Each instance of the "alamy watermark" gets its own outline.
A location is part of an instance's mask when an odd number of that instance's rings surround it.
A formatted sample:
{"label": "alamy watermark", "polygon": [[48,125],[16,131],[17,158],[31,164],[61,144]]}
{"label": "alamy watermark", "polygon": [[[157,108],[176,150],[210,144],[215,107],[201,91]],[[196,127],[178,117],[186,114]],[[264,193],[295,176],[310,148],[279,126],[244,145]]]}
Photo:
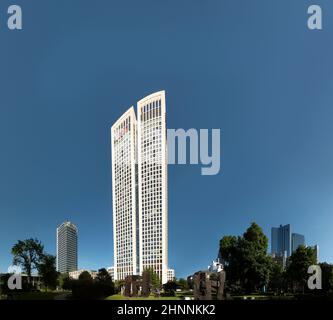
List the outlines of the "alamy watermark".
{"label": "alamy watermark", "polygon": [[307,284],[309,289],[311,290],[320,289],[318,290],[322,289],[322,271],[320,266],[318,265],[312,265],[308,267],[307,273],[311,275],[308,280]]}
{"label": "alamy watermark", "polygon": [[[168,153],[168,164],[187,164],[196,165],[201,164],[204,166],[201,170],[201,175],[217,175],[220,171],[221,154],[220,151],[220,129],[211,129],[211,152],[209,152],[209,129],[190,129],[186,131],[183,129],[167,129]],[[176,141],[178,144],[178,148],[176,148]],[[189,151],[187,147],[189,144]]]}
{"label": "alamy watermark", "polygon": [[23,26],[22,10],[21,6],[14,4],[12,5],[10,5],[7,10],[7,28],[12,31],[17,30],[22,30]]}
{"label": "alamy watermark", "polygon": [[[7,28],[12,31],[17,30],[23,30],[23,14],[21,6],[16,4],[8,6],[7,13]],[[321,6],[316,4],[311,4],[307,9],[308,18],[307,23],[308,29],[313,30],[323,30],[323,12]]]}
{"label": "alamy watermark", "polygon": [[307,13],[311,16],[309,16],[307,25],[310,30],[321,30],[323,29],[322,18],[322,10],[320,6],[318,5],[312,5],[308,8],[308,12]]}
{"label": "alamy watermark", "polygon": [[[220,129],[192,129],[187,130],[181,129],[167,129],[167,143],[166,152],[168,156],[166,161],[170,165],[183,165],[187,164],[194,165],[202,165],[201,172],[202,175],[215,175],[219,174],[221,167]],[[155,128],[142,138],[140,149],[141,162],[149,165],[158,166],[164,161],[165,154],[163,153],[161,129]],[[125,155],[123,148],[120,148],[121,157],[120,162],[125,165],[131,165],[131,158]],[[117,143],[125,138],[130,136],[125,134],[129,131],[123,131],[117,135],[114,141]],[[125,149],[129,150],[125,141]]]}
{"label": "alamy watermark", "polygon": [[8,268],[7,273],[10,275],[7,281],[7,286],[9,290],[22,290],[22,271],[21,267],[14,265],[13,265]]}

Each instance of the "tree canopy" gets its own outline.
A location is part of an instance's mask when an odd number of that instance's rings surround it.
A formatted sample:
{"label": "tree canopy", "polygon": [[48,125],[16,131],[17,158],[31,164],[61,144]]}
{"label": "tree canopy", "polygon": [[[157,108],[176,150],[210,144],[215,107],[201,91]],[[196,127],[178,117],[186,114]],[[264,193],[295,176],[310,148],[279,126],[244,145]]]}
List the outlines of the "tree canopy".
{"label": "tree canopy", "polygon": [[19,240],[12,248],[11,252],[13,256],[13,264],[22,266],[23,271],[27,274],[30,284],[31,280],[31,275],[33,270],[37,270],[39,265],[41,262],[44,255],[44,247],[41,242],[37,239],[31,239],[33,238],[25,240]]}
{"label": "tree canopy", "polygon": [[44,254],[38,266],[38,272],[41,277],[46,290],[49,288],[54,289],[57,287],[59,274],[56,270],[56,257],[52,255],[46,254]]}
{"label": "tree canopy", "polygon": [[303,292],[309,276],[307,272],[309,267],[313,265],[317,264],[316,254],[314,249],[310,247],[305,247],[304,245],[300,245],[292,254],[289,258],[286,273],[287,277],[292,284],[293,290],[294,291],[299,287],[301,287]]}
{"label": "tree canopy", "polygon": [[261,289],[268,283],[271,266],[271,258],[267,255],[268,243],[268,239],[261,229],[256,223],[252,223],[250,227],[246,231],[242,237],[228,236],[223,237],[220,241],[220,255],[223,261],[227,275],[227,281],[229,288],[233,288],[236,290],[243,290],[247,292],[253,292]]}

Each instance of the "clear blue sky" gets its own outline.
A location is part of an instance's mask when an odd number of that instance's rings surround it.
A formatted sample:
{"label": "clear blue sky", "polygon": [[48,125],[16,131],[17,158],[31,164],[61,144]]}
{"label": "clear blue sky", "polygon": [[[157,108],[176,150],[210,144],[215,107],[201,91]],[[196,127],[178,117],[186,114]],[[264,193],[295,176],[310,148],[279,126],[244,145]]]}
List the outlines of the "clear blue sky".
{"label": "clear blue sky", "polygon": [[[250,0],[166,1],[53,0],[13,1],[23,7],[24,31],[12,33],[5,28],[7,7],[14,2],[1,0],[0,8],[0,270],[6,270],[11,261],[10,248],[19,239],[37,237],[44,243],[47,251],[55,254],[55,228],[67,218],[79,227],[79,267],[96,269],[113,264],[110,150],[109,128],[126,109],[147,94],[163,89],[167,92],[168,128],[221,128],[222,172],[217,177],[200,176],[200,168],[195,166],[174,166],[169,168],[169,261],[178,276],[185,276],[208,265],[217,254],[219,238],[229,234],[241,234],[252,221],[256,221],[270,237],[270,227],[290,223],[294,231],[305,235],[307,244],[319,244],[321,259],[332,262],[333,212],[333,1]],[[324,31],[312,32],[307,29],[307,7],[314,2],[324,5]]]}

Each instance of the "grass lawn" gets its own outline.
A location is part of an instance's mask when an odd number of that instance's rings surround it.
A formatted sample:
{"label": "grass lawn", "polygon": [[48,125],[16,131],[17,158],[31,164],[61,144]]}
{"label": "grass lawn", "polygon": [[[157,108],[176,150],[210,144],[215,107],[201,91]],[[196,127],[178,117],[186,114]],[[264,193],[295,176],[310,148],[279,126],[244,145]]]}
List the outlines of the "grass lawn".
{"label": "grass lawn", "polygon": [[51,291],[49,292],[22,292],[18,293],[18,292],[13,294],[14,296],[14,300],[54,300],[54,297],[58,296],[62,293],[57,292],[53,292]]}
{"label": "grass lawn", "polygon": [[293,300],[294,298],[294,296],[290,295],[282,295],[276,296],[270,295],[248,294],[250,295],[239,295],[233,296],[230,298],[237,300]]}
{"label": "grass lawn", "polygon": [[112,295],[105,299],[108,300],[180,300],[180,298],[176,296],[174,297],[163,297],[157,298],[153,296],[152,295],[146,298],[142,297],[125,297],[119,294],[115,295]]}

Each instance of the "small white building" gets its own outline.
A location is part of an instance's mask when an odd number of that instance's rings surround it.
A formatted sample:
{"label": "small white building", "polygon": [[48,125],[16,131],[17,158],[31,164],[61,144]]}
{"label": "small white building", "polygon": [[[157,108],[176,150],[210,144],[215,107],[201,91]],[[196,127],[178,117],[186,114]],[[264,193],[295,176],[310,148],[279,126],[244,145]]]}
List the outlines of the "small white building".
{"label": "small white building", "polygon": [[167,269],[167,281],[174,281],[175,279],[175,270],[173,269],[169,269],[171,268]]}
{"label": "small white building", "polygon": [[114,280],[114,267],[112,266],[113,267],[108,267],[107,270],[112,279],[113,282]]}
{"label": "small white building", "polygon": [[98,272],[93,270],[85,270],[84,269],[80,270],[71,272],[69,272],[69,277],[74,280],[78,280],[81,274],[86,271],[87,272],[91,275],[92,279],[95,279],[97,276]]}
{"label": "small white building", "polygon": [[208,266],[208,271],[211,272],[219,272],[223,271],[223,265],[218,258],[217,260],[213,260],[210,266]]}

